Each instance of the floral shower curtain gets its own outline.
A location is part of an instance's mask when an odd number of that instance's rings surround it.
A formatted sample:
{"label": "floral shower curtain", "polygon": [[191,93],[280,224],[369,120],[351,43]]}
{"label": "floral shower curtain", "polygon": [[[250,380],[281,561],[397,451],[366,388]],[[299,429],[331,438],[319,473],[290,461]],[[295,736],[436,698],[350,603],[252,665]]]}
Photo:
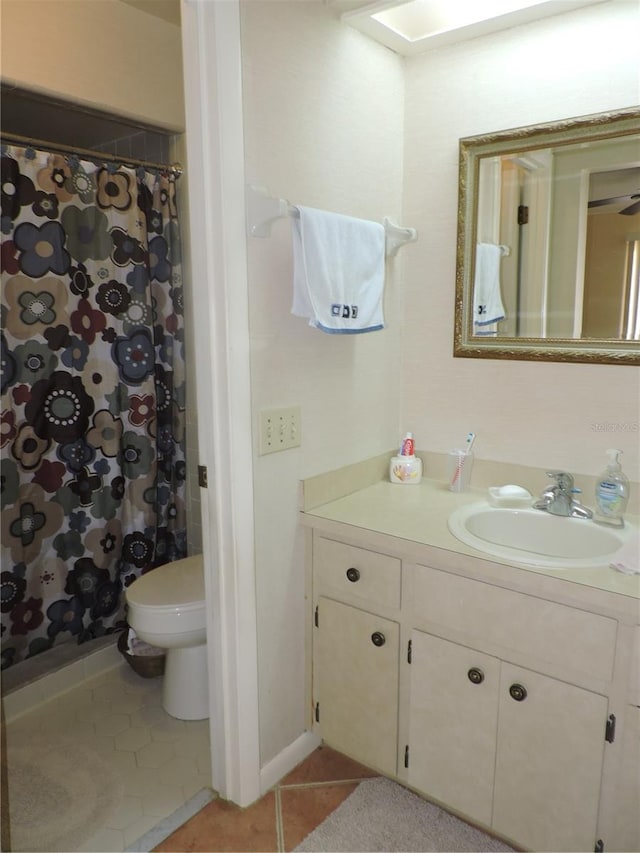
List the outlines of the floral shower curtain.
{"label": "floral shower curtain", "polygon": [[104,164],[14,145],[2,145],[2,413],[1,434],[2,564],[1,591],[3,668],[67,640],[81,642],[119,629],[124,623],[124,589],[141,574],[161,564],[185,556],[184,335],[179,229],[175,200],[175,174]]}

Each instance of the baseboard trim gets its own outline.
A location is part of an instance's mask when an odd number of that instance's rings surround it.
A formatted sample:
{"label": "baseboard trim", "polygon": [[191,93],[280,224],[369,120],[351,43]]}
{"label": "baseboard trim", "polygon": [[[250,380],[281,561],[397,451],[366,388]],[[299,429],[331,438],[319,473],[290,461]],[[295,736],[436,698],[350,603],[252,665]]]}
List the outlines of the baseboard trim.
{"label": "baseboard trim", "polygon": [[313,732],[307,730],[260,769],[260,782],[261,796],[275,785],[288,773],[299,764],[321,744],[321,738]]}

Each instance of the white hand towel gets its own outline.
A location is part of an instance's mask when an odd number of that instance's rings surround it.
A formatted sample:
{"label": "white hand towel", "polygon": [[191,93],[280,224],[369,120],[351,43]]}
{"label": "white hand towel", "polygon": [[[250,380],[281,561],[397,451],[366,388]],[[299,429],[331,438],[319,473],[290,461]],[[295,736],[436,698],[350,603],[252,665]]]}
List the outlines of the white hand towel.
{"label": "white hand towel", "polygon": [[500,261],[503,253],[501,246],[487,243],[478,243],[476,250],[474,289],[474,335],[497,335],[496,323],[506,317],[501,297],[500,286]]}
{"label": "white hand towel", "polygon": [[636,535],[630,538],[616,554],[615,561],[611,562],[611,567],[626,574],[640,574],[640,537]]}
{"label": "white hand towel", "polygon": [[294,286],[291,313],[309,319],[309,325],[331,334],[350,334],[374,331],[384,328],[383,299],[385,264],[385,231],[381,224],[305,207],[298,207],[299,217],[293,219]]}

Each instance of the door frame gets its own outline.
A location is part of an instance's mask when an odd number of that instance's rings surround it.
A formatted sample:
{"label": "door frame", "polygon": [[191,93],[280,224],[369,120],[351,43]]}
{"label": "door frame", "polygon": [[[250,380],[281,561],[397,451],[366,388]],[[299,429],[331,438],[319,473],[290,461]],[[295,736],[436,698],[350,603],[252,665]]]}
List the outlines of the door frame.
{"label": "door frame", "polygon": [[195,349],[197,354],[196,384],[198,416],[199,463],[208,469],[208,488],[201,488],[210,706],[212,785],[221,797],[244,807],[260,797],[260,770],[256,594],[255,585],[253,469],[244,158],[239,0],[181,0],[188,176],[190,246]]}

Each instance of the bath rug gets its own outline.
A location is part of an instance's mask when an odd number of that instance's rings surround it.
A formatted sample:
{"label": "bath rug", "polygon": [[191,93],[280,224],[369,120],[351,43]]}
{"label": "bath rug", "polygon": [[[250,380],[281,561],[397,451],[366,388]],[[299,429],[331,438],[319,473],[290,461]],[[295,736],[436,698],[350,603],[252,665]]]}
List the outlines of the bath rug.
{"label": "bath rug", "polygon": [[419,851],[417,853],[479,851],[490,853],[497,851],[512,851],[513,848],[457,818],[385,777],[378,777],[361,782],[356,790],[322,823],[294,849],[300,853],[349,853],[357,851],[384,851],[388,853],[395,851]]}
{"label": "bath rug", "polygon": [[70,851],[82,849],[82,843],[95,834],[96,828],[103,825],[119,803],[122,795],[121,781],[113,770],[106,764],[99,754],[76,739],[69,737],[49,737],[37,736],[13,746],[9,740],[7,754],[9,775],[9,802],[12,850],[27,853]]}

